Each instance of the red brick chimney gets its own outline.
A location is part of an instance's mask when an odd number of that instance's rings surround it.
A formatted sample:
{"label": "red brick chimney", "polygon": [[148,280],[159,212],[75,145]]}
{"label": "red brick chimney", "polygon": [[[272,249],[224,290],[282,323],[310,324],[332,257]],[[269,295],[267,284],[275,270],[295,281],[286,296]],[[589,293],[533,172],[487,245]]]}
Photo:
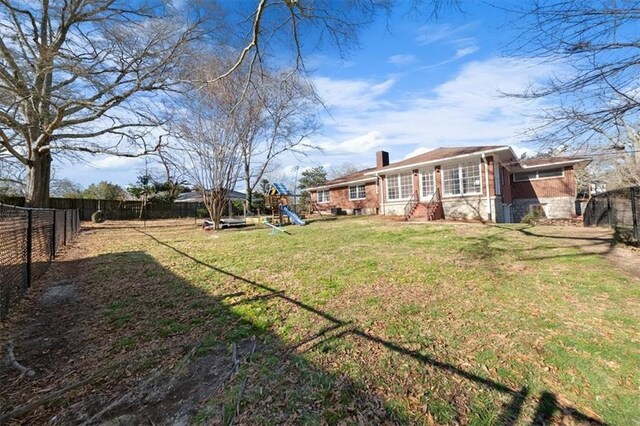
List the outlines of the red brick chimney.
{"label": "red brick chimney", "polygon": [[386,166],[389,165],[389,153],[385,151],[378,151],[376,154],[376,166],[377,168],[381,168]]}

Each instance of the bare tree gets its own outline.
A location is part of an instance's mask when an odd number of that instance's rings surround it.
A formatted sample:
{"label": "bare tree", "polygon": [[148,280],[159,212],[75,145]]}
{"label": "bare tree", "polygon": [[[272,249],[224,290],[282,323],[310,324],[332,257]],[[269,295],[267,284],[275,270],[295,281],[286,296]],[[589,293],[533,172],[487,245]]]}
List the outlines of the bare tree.
{"label": "bare tree", "polygon": [[0,145],[0,192],[23,195],[25,187],[24,169],[21,165],[4,147]]}
{"label": "bare tree", "polygon": [[220,110],[225,114],[233,117],[233,131],[242,148],[242,167],[247,209],[251,206],[253,192],[276,158],[286,152],[304,153],[310,149],[316,149],[308,141],[308,137],[319,129],[317,118],[319,100],[311,84],[307,83],[304,78],[292,71],[271,71],[263,68],[261,75],[252,77],[248,66],[237,67],[234,73],[221,80],[215,78],[233,65],[219,58],[201,57],[190,63],[188,75],[191,82],[206,81],[203,85],[216,101]]}
{"label": "bare tree", "polygon": [[541,123],[532,130],[532,138],[549,146],[565,145],[576,149],[609,148],[631,151],[636,149],[628,136],[628,123],[640,123],[640,33],[636,32],[640,21],[640,1],[588,1],[560,0],[552,2],[535,1],[518,10],[521,35],[513,43],[511,49],[513,54],[537,58],[547,63],[556,64],[558,68],[545,84],[530,87],[525,93],[511,94],[517,97],[529,99],[545,99],[550,107],[545,109],[539,118]]}
{"label": "bare tree", "polygon": [[361,29],[370,23],[380,14],[389,16],[397,4],[403,5],[407,15],[411,14],[423,18],[437,18],[439,13],[447,9],[460,10],[458,0],[413,0],[406,2],[395,0],[359,0],[345,1],[323,0],[255,0],[248,8],[248,12],[238,28],[245,34],[241,41],[242,47],[233,65],[224,73],[214,78],[221,79],[229,76],[246,62],[250,63],[250,76],[275,49],[282,51],[288,49],[292,54],[293,59],[292,68],[297,71],[306,71],[304,60],[306,50],[328,45],[345,57],[350,50],[359,46],[359,34]]}
{"label": "bare tree", "polygon": [[[223,40],[217,47],[223,57],[237,48],[240,52],[231,66],[223,72],[209,77],[208,82],[225,79],[246,63],[249,71],[246,86],[271,53],[289,48],[293,51],[293,71],[304,71],[303,52],[328,41],[343,51],[357,44],[358,31],[381,11],[389,13],[393,1],[357,0],[353,2],[278,0],[256,0],[252,3],[232,1],[225,6],[235,8],[228,11],[209,2],[185,2],[185,9],[176,10],[171,1],[153,0],[134,2],[126,0],[45,0],[37,1],[0,0],[0,145],[28,170],[27,203],[33,206],[47,205],[53,154],[66,153],[76,155],[101,153],[123,156],[139,156],[154,151],[160,144],[153,136],[153,129],[162,122],[155,102],[159,94],[176,89],[174,75],[188,54],[191,43],[205,36]],[[213,25],[202,25],[201,14],[213,11],[234,28],[226,34]],[[450,1],[433,0],[424,2],[438,8]],[[414,0],[411,10],[417,10],[422,1]]]}
{"label": "bare tree", "polygon": [[327,172],[327,177],[330,179],[334,179],[342,177],[356,172],[364,168],[352,163],[346,162],[342,164],[330,167]]}
{"label": "bare tree", "polygon": [[48,201],[53,152],[82,153],[104,153],[123,156],[137,156],[154,150],[158,144],[146,144],[149,129],[158,123],[153,110],[152,94],[160,91],[171,90],[175,83],[172,77],[189,44],[201,36],[198,17],[190,20],[165,4],[150,5],[142,2],[133,5],[123,0],[44,0],[40,3],[0,0],[0,144],[29,171],[26,198],[30,206],[45,206]]}
{"label": "bare tree", "polygon": [[308,142],[307,138],[318,130],[319,126],[316,116],[317,106],[317,98],[312,87],[296,75],[287,76],[281,73],[273,73],[252,84],[252,96],[247,96],[242,102],[246,107],[246,114],[242,114],[238,130],[239,138],[242,144],[243,170],[245,184],[247,209],[251,206],[252,194],[264,175],[277,157],[286,152],[304,153],[308,150],[317,148]]}
{"label": "bare tree", "polygon": [[610,146],[614,148],[594,155],[594,160],[590,168],[594,170],[594,178],[599,181],[603,181],[607,183],[607,188],[610,189],[633,186],[640,186],[640,125],[633,126],[623,122],[624,128],[624,134],[618,131],[614,134],[602,133],[603,140],[610,142]]}
{"label": "bare tree", "polygon": [[[179,164],[192,184],[202,191],[204,202],[216,229],[220,229],[220,221],[224,209],[229,199],[229,194],[235,187],[242,169],[242,142],[237,135],[239,111],[236,107],[238,103],[238,94],[234,85],[210,84],[200,86],[193,84],[190,91],[185,94],[175,106],[179,109],[178,118],[175,122],[173,132],[177,137],[177,141],[173,148],[170,161],[175,164]],[[196,76],[200,77],[217,73],[219,62],[215,57],[207,56],[199,60],[200,69]]]}

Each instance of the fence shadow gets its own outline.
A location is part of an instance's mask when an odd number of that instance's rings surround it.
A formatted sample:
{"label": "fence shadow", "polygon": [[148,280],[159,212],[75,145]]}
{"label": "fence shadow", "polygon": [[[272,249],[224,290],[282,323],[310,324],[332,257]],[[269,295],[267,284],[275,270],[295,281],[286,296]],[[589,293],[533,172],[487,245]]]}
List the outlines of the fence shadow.
{"label": "fence shadow", "polygon": [[[529,395],[529,390],[525,387],[515,389],[491,379],[472,373],[452,364],[441,361],[436,358],[405,347],[395,342],[383,339],[357,327],[353,327],[350,321],[344,320],[289,296],[285,292],[262,283],[248,279],[201,260],[159,239],[152,235],[138,229],[137,231],[145,235],[159,244],[192,261],[201,266],[234,279],[255,289],[266,291],[261,297],[276,298],[313,314],[329,322],[330,326],[326,327],[316,334],[307,338],[307,342],[316,341],[311,348],[315,347],[326,341],[339,339],[352,335],[362,338],[369,342],[376,344],[403,356],[409,357],[421,363],[429,365],[442,371],[499,392],[510,398],[510,402],[504,407],[499,419],[501,424],[512,424],[519,420],[524,402]],[[604,425],[602,421],[583,413],[572,407],[562,407],[562,412],[576,420],[595,425]],[[544,392],[539,398],[539,404],[538,411],[547,413],[550,409],[540,407],[541,403],[548,407],[548,395],[554,396],[551,392]],[[337,333],[327,336],[331,331],[342,330]],[[532,423],[537,423],[536,417]]]}
{"label": "fence shadow", "polygon": [[[20,373],[16,370],[3,368],[0,372],[0,423],[10,420],[7,416],[16,406],[35,400],[53,389],[60,389],[89,377],[97,371],[108,369],[91,383],[69,392],[53,403],[13,419],[27,424],[42,424],[54,417],[62,424],[177,424],[193,418],[204,424],[242,422],[254,414],[260,423],[275,424],[286,422],[317,422],[322,418],[330,418],[332,423],[355,418],[370,424],[403,423],[407,421],[381,398],[348,378],[327,372],[305,360],[266,327],[244,319],[233,310],[238,303],[224,304],[224,300],[246,296],[242,290],[213,297],[169,271],[144,252],[133,251],[109,254],[57,264],[55,269],[65,271],[66,278],[50,287],[38,297],[38,315],[31,316],[10,336],[0,333],[1,339],[13,339],[20,362],[36,371],[35,378],[18,380]],[[176,368],[192,350],[196,351],[183,371]],[[357,400],[357,405],[340,404],[339,400]],[[89,277],[89,282],[81,282],[82,277]],[[252,299],[246,298],[239,303],[248,303]]]}
{"label": "fence shadow", "polygon": [[[19,372],[6,369],[0,371],[1,397],[5,415],[12,407],[37,398],[43,393],[75,383],[108,366],[115,367],[92,382],[66,394],[58,401],[15,419],[30,424],[44,423],[55,416],[60,423],[169,424],[190,419],[205,423],[258,423],[269,424],[314,422],[379,424],[388,423],[410,423],[409,418],[383,398],[347,376],[329,372],[307,361],[302,354],[328,342],[352,336],[439,370],[443,373],[499,393],[506,399],[497,423],[508,425],[527,422],[521,413],[528,398],[536,398],[537,406],[533,423],[543,423],[559,412],[583,423],[602,425],[601,421],[560,403],[553,393],[546,391],[540,395],[532,395],[526,386],[514,388],[375,335],[310,304],[304,303],[269,285],[233,273],[204,261],[138,229],[141,238],[149,238],[197,266],[229,278],[237,285],[229,293],[212,296],[160,265],[147,253],[138,251],[120,252],[56,264],[53,272],[58,285],[48,288],[38,299],[38,315],[29,316],[17,331],[8,336],[16,342],[21,362],[36,371],[36,378],[26,381],[16,380]],[[236,309],[255,301],[269,301],[274,299],[310,313],[329,325],[293,344],[284,343],[268,324],[249,321],[238,314]],[[196,347],[197,352],[185,371],[174,371],[174,366]],[[251,350],[252,336],[258,336],[255,351]],[[243,360],[237,367],[234,357]],[[165,369],[171,373],[158,376]]]}

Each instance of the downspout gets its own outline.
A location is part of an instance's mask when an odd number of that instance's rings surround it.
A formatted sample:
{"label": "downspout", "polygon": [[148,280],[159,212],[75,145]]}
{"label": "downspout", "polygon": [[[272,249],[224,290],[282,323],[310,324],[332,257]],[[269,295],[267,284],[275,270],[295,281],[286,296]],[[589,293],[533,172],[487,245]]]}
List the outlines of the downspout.
{"label": "downspout", "polygon": [[384,215],[384,203],[383,192],[381,189],[381,179],[378,173],[378,172],[375,173],[376,179],[376,193],[378,194],[379,198],[380,210],[380,214]]}
{"label": "downspout", "polygon": [[488,220],[492,222],[492,210],[490,198],[489,176],[488,173],[488,163],[484,151],[481,156],[483,162],[485,166],[485,178],[486,198],[487,204]]}

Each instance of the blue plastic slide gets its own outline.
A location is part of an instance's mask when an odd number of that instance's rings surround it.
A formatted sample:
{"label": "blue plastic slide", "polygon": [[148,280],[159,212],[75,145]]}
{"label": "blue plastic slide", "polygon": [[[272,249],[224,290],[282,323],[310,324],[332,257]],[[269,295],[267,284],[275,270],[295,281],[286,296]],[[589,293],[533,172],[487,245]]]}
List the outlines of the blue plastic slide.
{"label": "blue plastic slide", "polygon": [[303,226],[305,225],[305,221],[301,219],[300,218],[293,210],[289,209],[289,207],[285,205],[281,205],[280,207],[282,212],[287,215],[290,219],[292,223]]}

